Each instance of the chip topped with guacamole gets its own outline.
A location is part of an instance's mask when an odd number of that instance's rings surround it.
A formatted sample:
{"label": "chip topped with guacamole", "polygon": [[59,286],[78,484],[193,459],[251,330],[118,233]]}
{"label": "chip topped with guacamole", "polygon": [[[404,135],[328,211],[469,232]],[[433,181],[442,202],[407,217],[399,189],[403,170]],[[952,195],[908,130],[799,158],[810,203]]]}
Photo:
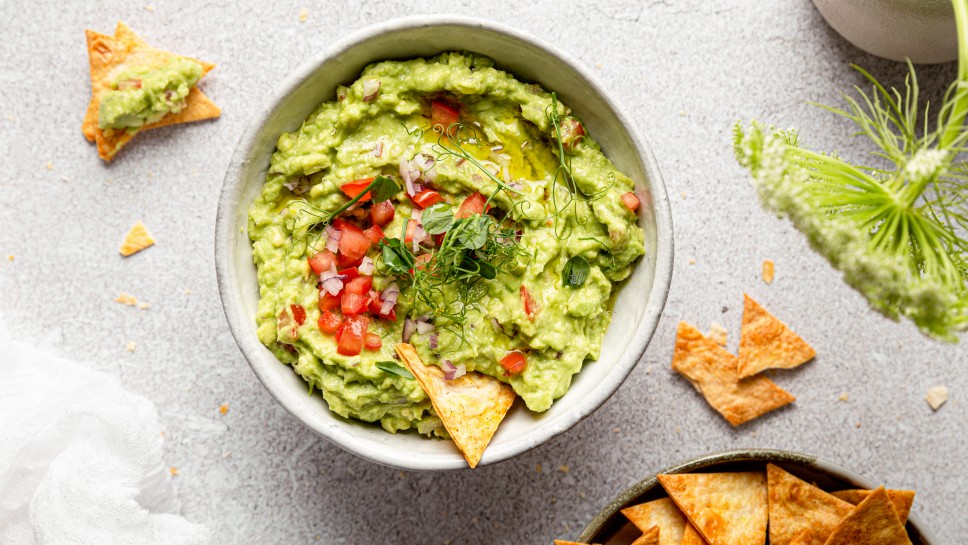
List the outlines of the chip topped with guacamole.
{"label": "chip topped with guacamole", "polygon": [[389,432],[412,429],[427,435],[447,435],[425,392],[398,360],[393,347],[400,342],[412,344],[423,363],[441,368],[447,381],[474,372],[509,385],[531,411],[543,412],[564,394],[583,365],[598,358],[610,317],[609,306],[618,283],[630,275],[636,260],[645,253],[644,234],[637,224],[638,199],[631,179],[612,165],[575,115],[550,92],[495,68],[492,60],[475,54],[451,52],[433,58],[378,62],[366,67],[358,81],[336,90],[336,99],[320,105],[296,131],[279,137],[263,189],[249,210],[249,230],[261,293],[257,316],[259,339],[283,362],[291,365],[339,416],[380,423]]}

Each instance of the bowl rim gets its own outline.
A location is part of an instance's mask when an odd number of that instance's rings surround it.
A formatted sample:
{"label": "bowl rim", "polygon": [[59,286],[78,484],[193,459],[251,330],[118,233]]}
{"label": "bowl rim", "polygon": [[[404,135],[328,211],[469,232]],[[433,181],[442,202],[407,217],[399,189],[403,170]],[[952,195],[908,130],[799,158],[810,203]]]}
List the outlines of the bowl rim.
{"label": "bowl rim", "polygon": [[[577,540],[583,543],[591,543],[596,536],[620,510],[628,506],[638,498],[658,485],[657,475],[684,473],[736,462],[774,462],[805,466],[861,488],[874,489],[877,485],[871,480],[852,470],[819,457],[798,452],[775,449],[757,448],[755,449],[734,449],[705,454],[688,459],[658,471],[632,485],[613,499],[584,527]],[[911,513],[906,523],[918,533],[923,545],[931,545],[939,542],[931,532],[926,530],[918,517]]]}
{"label": "bowl rim", "polygon": [[223,311],[230,330],[243,356],[268,393],[293,416],[317,434],[357,456],[387,466],[411,470],[446,470],[467,468],[460,455],[451,461],[429,462],[418,457],[401,460],[344,433],[341,426],[326,425],[306,418],[284,392],[277,392],[272,388],[268,370],[263,368],[255,351],[262,346],[257,339],[246,336],[240,321],[241,298],[237,289],[238,283],[231,263],[230,232],[238,227],[235,223],[235,211],[244,204],[238,198],[243,182],[241,174],[250,150],[256,145],[258,132],[266,125],[275,109],[314,74],[325,62],[382,34],[435,26],[454,26],[506,35],[559,60],[586,80],[591,88],[612,111],[625,129],[643,167],[651,195],[656,234],[653,282],[641,320],[615,367],[595,389],[567,412],[568,416],[536,435],[528,435],[498,448],[490,447],[478,465],[495,463],[517,456],[565,432],[590,415],[607,401],[622,384],[642,357],[658,326],[671,284],[674,240],[670,203],[653,151],[625,110],[613,101],[607,87],[592,73],[572,57],[554,46],[524,32],[483,18],[451,15],[421,15],[396,18],[364,27],[337,41],[301,64],[277,86],[251,119],[239,138],[224,177],[216,212],[214,253],[217,282]]}

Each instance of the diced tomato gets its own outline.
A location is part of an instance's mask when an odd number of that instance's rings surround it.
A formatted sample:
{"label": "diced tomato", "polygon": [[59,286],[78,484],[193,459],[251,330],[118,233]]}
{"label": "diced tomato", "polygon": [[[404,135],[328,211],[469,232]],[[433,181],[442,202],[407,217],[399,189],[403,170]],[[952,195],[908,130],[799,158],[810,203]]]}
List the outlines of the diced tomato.
{"label": "diced tomato", "polygon": [[364,347],[368,350],[376,350],[382,347],[382,340],[378,334],[371,332],[366,332],[364,338]]}
{"label": "diced tomato", "polygon": [[350,268],[339,270],[337,274],[345,276],[347,277],[343,281],[350,280],[356,278],[360,275],[359,271],[357,267],[350,267]]}
{"label": "diced tomato", "polygon": [[484,214],[485,210],[486,197],[479,192],[475,192],[464,199],[457,213],[457,218],[467,218],[477,214]]}
{"label": "diced tomato", "polygon": [[360,259],[365,255],[371,244],[370,240],[360,231],[343,230],[339,243],[339,252],[348,259]]}
{"label": "diced tomato", "polygon": [[[424,270],[427,264],[433,257],[431,253],[426,253],[415,256],[414,260],[417,270]],[[413,269],[410,269],[410,273],[413,274]]]}
{"label": "diced tomato", "polygon": [[343,293],[341,300],[341,305],[340,307],[343,314],[348,317],[358,315],[366,309],[367,303],[367,298],[362,295],[354,293]]}
{"label": "diced tomato", "polygon": [[293,318],[283,309],[280,313],[277,320],[277,327],[280,332],[287,330],[290,337],[295,341],[298,337],[297,325],[293,325]]}
{"label": "diced tomato", "polygon": [[331,309],[337,308],[341,306],[341,295],[331,295],[324,290],[320,290],[319,301],[319,309],[324,312]]}
{"label": "diced tomato", "polygon": [[292,313],[294,319],[297,325],[301,326],[305,322],[306,316],[306,311],[304,307],[300,305],[293,304],[289,306]]}
{"label": "diced tomato", "polygon": [[405,242],[409,243],[412,242],[414,233],[418,223],[416,220],[408,220],[408,222],[405,237]]}
{"label": "diced tomato", "polygon": [[317,275],[330,270],[333,264],[335,264],[336,258],[335,254],[328,250],[323,250],[309,258],[309,264],[312,269]]}
{"label": "diced tomato", "polygon": [[440,100],[432,100],[431,105],[431,112],[432,126],[441,125],[445,131],[452,125],[459,121],[460,112],[458,108]]}
{"label": "diced tomato", "polygon": [[339,336],[337,351],[340,355],[353,356],[360,354],[364,344],[364,338],[369,321],[365,316],[347,316],[342,331]]}
{"label": "diced tomato", "polygon": [[526,287],[522,284],[519,291],[523,302],[525,312],[529,320],[533,321],[535,315],[539,309],[537,304]]}
{"label": "diced tomato", "polygon": [[358,226],[350,222],[340,218],[337,218],[332,221],[332,227],[337,230],[342,231],[348,231],[360,234],[364,231]]}
{"label": "diced tomato", "polygon": [[385,226],[393,220],[395,213],[394,207],[391,201],[388,200],[380,203],[374,203],[370,208],[370,215],[371,221],[374,225]]}
{"label": "diced tomato", "polygon": [[446,233],[440,233],[432,236],[435,246],[439,247],[442,243],[444,238],[446,235]]}
{"label": "diced tomato", "polygon": [[435,204],[443,201],[443,197],[436,191],[431,189],[425,189],[411,197],[414,203],[421,208],[427,208]]}
{"label": "diced tomato", "polygon": [[626,207],[631,211],[634,212],[637,210],[640,205],[640,200],[633,192],[629,192],[622,195],[621,198]]}
{"label": "diced tomato", "polygon": [[385,239],[385,234],[379,225],[374,225],[367,229],[363,232],[364,236],[374,244],[379,242]]}
{"label": "diced tomato", "polygon": [[337,267],[341,270],[350,268],[357,267],[362,263],[362,258],[354,258],[350,256],[339,254],[336,259],[336,263]]}
{"label": "diced tomato", "polygon": [[362,296],[367,294],[372,286],[372,276],[360,276],[349,281],[345,286],[345,292],[349,294],[354,294]]}
{"label": "diced tomato", "polygon": [[[340,190],[351,199],[357,196],[373,182],[375,178],[369,177],[347,182],[340,186]],[[363,202],[368,201],[372,196],[368,193],[357,202]]]}
{"label": "diced tomato", "polygon": [[323,333],[330,334],[335,334],[342,325],[343,321],[339,315],[333,313],[329,310],[325,310],[320,316],[318,320],[318,327]]}
{"label": "diced tomato", "polygon": [[525,370],[527,362],[525,355],[518,351],[512,351],[503,357],[499,363],[510,375],[518,374]]}
{"label": "diced tomato", "polygon": [[386,314],[382,314],[382,302],[378,296],[372,297],[368,307],[370,313],[384,319],[391,321],[396,321],[395,307],[393,308]]}

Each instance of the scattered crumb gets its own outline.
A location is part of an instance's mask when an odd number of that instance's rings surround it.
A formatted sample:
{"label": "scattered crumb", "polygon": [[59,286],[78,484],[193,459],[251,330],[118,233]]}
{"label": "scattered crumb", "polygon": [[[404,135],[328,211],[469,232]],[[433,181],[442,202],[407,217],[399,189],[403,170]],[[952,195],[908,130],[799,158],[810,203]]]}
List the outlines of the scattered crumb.
{"label": "scattered crumb", "polygon": [[681,191],[681,197],[682,199],[686,199],[687,197],[687,192],[685,191]]}
{"label": "scattered crumb", "polygon": [[583,499],[586,498],[586,495],[584,491],[579,491],[579,497]]}
{"label": "scattered crumb", "polygon": [[756,437],[758,434],[758,432],[756,431],[751,431],[750,433],[751,437]]}
{"label": "scattered crumb", "polygon": [[147,4],[144,9],[147,11],[151,12],[155,11],[155,6],[152,4]]}
{"label": "scattered crumb", "polygon": [[616,427],[612,429],[613,434],[614,433],[619,433],[621,432],[621,428],[620,427]]}
{"label": "scattered crumb", "polygon": [[317,534],[317,535],[314,536],[314,541],[320,541],[321,537],[321,536]]}
{"label": "scattered crumb", "polygon": [[125,347],[125,351],[130,353],[135,351],[137,346],[135,342],[133,341],[128,341]]}
{"label": "scattered crumb", "polygon": [[114,301],[125,305],[132,306],[137,305],[137,300],[135,297],[125,293],[121,293]]}
{"label": "scattered crumb", "polygon": [[646,374],[650,374],[652,373],[654,369],[654,365],[650,365],[652,364],[648,365],[647,365],[645,369]]}
{"label": "scattered crumb", "polygon": [[695,258],[690,258],[688,262],[691,265],[695,265],[697,262]]}
{"label": "scattered crumb", "polygon": [[70,178],[66,176],[61,176],[60,179],[64,182],[69,182],[70,180]]}
{"label": "scattered crumb", "polygon": [[599,63],[595,65],[596,70],[597,69],[601,69],[603,68],[603,64]]}
{"label": "scattered crumb", "polygon": [[305,7],[300,9],[299,14],[299,21],[301,22],[305,22],[308,18],[309,14],[308,10]]}
{"label": "scattered crumb", "polygon": [[192,293],[190,289],[186,288],[184,291],[184,293],[186,296],[191,294]]}
{"label": "scattered crumb", "polygon": [[929,389],[925,397],[925,399],[933,411],[937,411],[948,399],[948,390],[946,386],[941,385],[933,388]]}
{"label": "scattered crumb", "polygon": [[474,516],[471,520],[472,524],[478,524],[480,519],[479,518],[478,516]]}
{"label": "scattered crumb", "polygon": [[229,405],[227,403],[219,406],[219,411],[221,415],[225,415],[228,413],[229,409]]}
{"label": "scattered crumb", "polygon": [[541,463],[537,463],[536,466],[536,470],[538,473],[542,473],[542,467]]}
{"label": "scattered crumb", "polygon": [[679,115],[680,117],[684,117],[688,115],[688,114],[687,110],[684,109],[679,111]]}
{"label": "scattered crumb", "polygon": [[199,172],[197,168],[193,168],[190,172],[190,176],[193,177],[197,177],[199,174]]}
{"label": "scattered crumb", "polygon": [[152,246],[155,242],[142,222],[138,219],[126,235],[119,249],[122,256],[126,257]]}
{"label": "scattered crumb", "polygon": [[224,451],[222,454],[222,458],[225,459],[226,459],[232,456],[232,452],[230,451]]}
{"label": "scattered crumb", "polygon": [[849,399],[849,397],[847,393],[842,393],[838,398],[839,400],[843,402],[847,402]]}
{"label": "scattered crumb", "polygon": [[859,422],[854,426],[858,429],[861,428],[861,423]]}
{"label": "scattered crumb", "polygon": [[46,169],[50,171],[51,170],[53,170],[54,166],[55,165],[51,162],[47,162],[49,163],[46,163]]}
{"label": "scattered crumb", "polygon": [[563,473],[567,473],[570,471],[570,467],[568,465],[564,464],[558,467],[559,471]]}
{"label": "scattered crumb", "polygon": [[765,284],[771,284],[774,279],[775,273],[775,266],[774,261],[769,259],[765,259],[762,264],[762,278]]}
{"label": "scattered crumb", "polygon": [[179,471],[177,467],[172,466],[172,467],[169,468],[169,471],[172,477],[179,475]]}
{"label": "scattered crumb", "polygon": [[398,477],[401,479],[403,479],[406,477],[406,473],[403,471],[399,471],[398,473]]}
{"label": "scattered crumb", "polygon": [[680,434],[681,432],[682,431],[680,426],[675,426],[674,431],[676,434]]}
{"label": "scattered crumb", "polygon": [[6,259],[8,260],[6,261],[12,262],[15,260],[15,256],[11,254],[12,255],[8,255]]}
{"label": "scattered crumb", "polygon": [[149,178],[153,178],[154,175],[152,171],[148,171],[147,173],[147,177]]}
{"label": "scattered crumb", "polygon": [[727,346],[728,332],[723,326],[716,322],[711,322],[709,333],[709,338],[721,346]]}
{"label": "scattered crumb", "polygon": [[138,303],[138,308],[142,310],[146,310],[149,308],[149,304],[145,302],[142,302]]}

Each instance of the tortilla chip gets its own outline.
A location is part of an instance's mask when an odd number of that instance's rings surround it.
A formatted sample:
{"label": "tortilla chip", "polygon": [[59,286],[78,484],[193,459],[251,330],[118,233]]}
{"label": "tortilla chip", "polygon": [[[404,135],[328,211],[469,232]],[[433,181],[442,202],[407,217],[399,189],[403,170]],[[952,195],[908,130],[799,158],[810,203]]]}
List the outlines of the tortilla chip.
{"label": "tortilla chip", "polygon": [[773,464],[767,464],[767,474],[769,497],[769,536],[771,545],[791,545],[797,535],[805,530],[809,530],[811,535],[807,538],[800,538],[803,545],[822,545],[842,519],[854,510],[853,505],[830,494],[813,485],[802,480]]}
{"label": "tortilla chip", "polygon": [[825,545],[912,545],[909,537],[895,510],[890,501],[884,488],[880,487],[863,500],[837,527],[830,536]]}
{"label": "tortilla chip", "polygon": [[672,368],[687,378],[706,399],[708,403],[735,427],[792,402],[797,399],[764,376],[756,376],[741,380],[737,376],[737,358],[704,336],[694,326],[681,321],[678,330]]}
{"label": "tortilla chip", "polygon": [[666,497],[622,509],[621,513],[641,531],[646,532],[653,528],[659,528],[659,545],[679,545],[682,539],[684,529],[687,523],[684,515],[670,498]]}
{"label": "tortilla chip", "polygon": [[658,527],[654,527],[643,533],[644,534],[631,543],[631,545],[658,545],[661,543],[660,538],[660,530]]}
{"label": "tortilla chip", "polygon": [[726,346],[728,341],[728,331],[721,325],[716,322],[712,322],[709,331],[709,338],[721,346]]}
{"label": "tortilla chip", "polygon": [[132,306],[137,305],[137,300],[135,297],[125,293],[121,293],[114,301],[125,305]]}
{"label": "tortilla chip", "polygon": [[687,523],[684,530],[683,536],[681,541],[681,545],[707,545],[707,543],[691,523]]}
{"label": "tortilla chip", "polygon": [[408,369],[413,373],[428,396],[449,434],[463,454],[472,469],[476,467],[487,445],[516,398],[515,394],[511,387],[492,377],[472,372],[450,381],[444,380],[444,372],[440,367],[424,365],[411,344],[396,344],[396,351]]}
{"label": "tortilla chip", "polygon": [[808,545],[813,542],[812,532],[808,529],[804,529],[797,533],[790,542],[789,545]]}
{"label": "tortilla chip", "polygon": [[[82,131],[87,139],[97,142],[99,154],[103,159],[110,161],[118,151],[140,131],[167,125],[214,118],[220,116],[220,109],[195,86],[186,98],[186,107],[180,112],[168,115],[156,122],[135,130],[101,130],[97,120],[101,96],[111,90],[112,75],[128,66],[161,66],[178,55],[151,47],[120,21],[114,37],[87,30],[87,39],[92,90],[92,96],[82,126]],[[203,67],[203,76],[215,66],[210,63],[198,61]]]}
{"label": "tortilla chip", "polygon": [[[911,490],[896,490],[888,489],[886,492],[888,497],[895,509],[902,524],[907,522],[913,503],[915,495],[915,491]],[[831,494],[851,504],[856,505],[860,503],[869,496],[872,492],[871,490],[845,490],[834,492]]]}
{"label": "tortilla chip", "polygon": [[737,472],[729,473],[661,474],[657,476],[660,483],[695,528],[710,545],[764,545],[766,537],[768,517],[768,499],[766,477],[763,472]]}
{"label": "tortilla chip", "polygon": [[774,279],[775,275],[775,266],[774,261],[769,259],[765,259],[762,263],[762,276],[763,282],[767,284],[771,284]]}
{"label": "tortilla chip", "polygon": [[119,249],[121,254],[126,257],[152,246],[155,242],[142,222],[139,219],[131,228],[126,235]]}
{"label": "tortilla chip", "polygon": [[800,337],[751,298],[744,293],[744,305],[739,352],[739,378],[749,377],[769,368],[780,368],[787,369],[796,367],[812,359],[816,354],[815,350]]}
{"label": "tortilla chip", "polygon": [[589,545],[587,544],[563,540],[557,540],[558,539],[554,540],[554,545]]}

